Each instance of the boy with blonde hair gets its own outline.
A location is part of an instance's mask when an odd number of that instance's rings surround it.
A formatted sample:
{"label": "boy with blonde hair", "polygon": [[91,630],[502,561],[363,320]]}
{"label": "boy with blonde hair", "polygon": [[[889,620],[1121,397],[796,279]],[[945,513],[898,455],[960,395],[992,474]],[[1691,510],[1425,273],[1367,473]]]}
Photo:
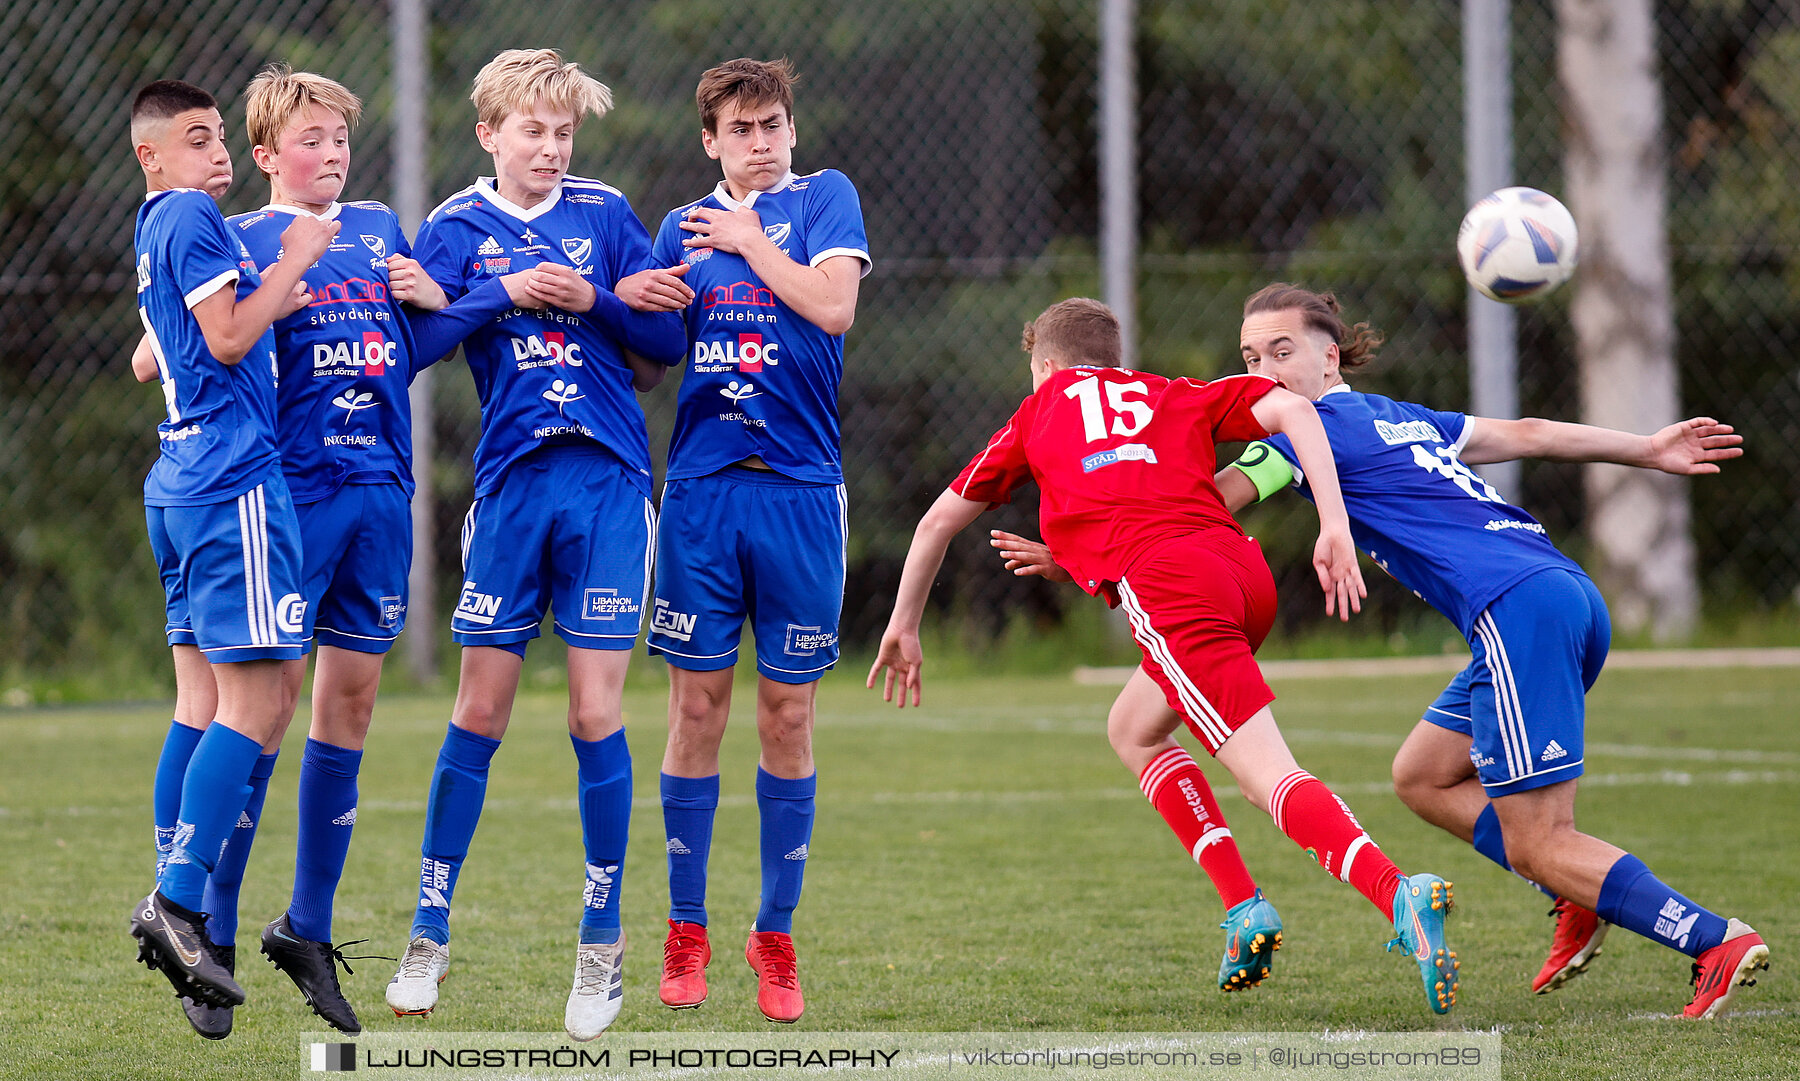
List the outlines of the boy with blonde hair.
{"label": "boy with blonde hair", "polygon": [[[305,274],[311,302],[275,323],[279,450],[301,530],[302,586],[318,647],[311,726],[300,768],[296,875],[290,906],[261,932],[261,952],[292,978],[315,1013],[345,1033],[361,1031],[355,1011],[341,993],[334,968],[342,956],[331,944],[333,904],[356,817],[357,780],[385,654],[404,625],[411,554],[411,425],[408,383],[480,324],[513,305],[504,280],[490,281],[441,313],[447,298],[410,256],[410,246],[393,211],[377,201],[339,202],[351,161],[350,136],[363,110],[358,95],[329,78],[275,63],[257,75],[246,90],[247,127],[255,160],[270,182],[270,200],[262,210],[228,219],[256,263],[266,266],[279,258],[282,230],[302,218],[338,223],[340,236]],[[281,733],[265,746],[250,801],[234,832],[230,862],[241,877]],[[226,896],[215,874],[215,939],[234,954],[235,889]],[[305,675],[304,658],[284,663],[285,694],[297,701]],[[229,1032],[231,1017],[214,1014],[203,1035]],[[510,282],[524,299],[522,274]]]}
{"label": "boy with blonde hair", "polygon": [[604,115],[611,105],[610,91],[552,49],[502,51],[473,80],[477,137],[496,170],[443,202],[421,228],[416,251],[426,273],[456,298],[495,278],[524,271],[527,301],[485,324],[464,345],[481,403],[482,433],[475,455],[475,500],[464,526],[464,578],[452,630],[463,650],[458,694],[431,783],[423,842],[418,902],[409,945],[386,995],[397,1015],[429,1015],[448,966],[450,902],[484,799],[489,764],[507,728],[525,650],[548,606],[568,650],[569,728],[578,763],[578,796],[585,850],[584,900],[575,972],[564,1023],[572,1039],[591,1040],[611,1024],[621,1008],[623,948],[618,902],[631,802],[631,765],[621,721],[621,689],[641,620],[655,526],[647,432],[632,388],[648,389],[685,349],[679,316],[633,311],[625,302],[648,287],[649,236],[620,192],[598,181],[568,176],[574,136],[585,114]]}

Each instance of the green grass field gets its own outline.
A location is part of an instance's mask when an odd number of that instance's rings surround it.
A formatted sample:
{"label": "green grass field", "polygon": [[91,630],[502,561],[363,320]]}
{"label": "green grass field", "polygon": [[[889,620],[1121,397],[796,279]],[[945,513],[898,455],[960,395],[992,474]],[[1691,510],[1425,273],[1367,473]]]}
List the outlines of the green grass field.
{"label": "green grass field", "polygon": [[[1381,950],[1392,930],[1362,898],[1321,872],[1232,790],[1222,793],[1240,846],[1288,927],[1272,980],[1248,994],[1218,993],[1218,901],[1105,745],[1104,716],[1113,691],[1058,678],[957,680],[928,684],[925,709],[896,712],[862,689],[853,665],[824,681],[816,744],[822,782],[813,856],[796,928],[809,1009],[799,1028],[820,1031],[1278,1031],[1463,1029],[1504,1034],[1506,1078],[1792,1078],[1800,1068],[1800,991],[1793,944],[1800,935],[1800,676],[1795,670],[1615,671],[1591,695],[1581,824],[1640,855],[1668,881],[1716,910],[1752,921],[1774,948],[1774,966],[1731,1017],[1711,1024],[1678,1019],[1689,994],[1687,959],[1617,930],[1589,974],[1551,997],[1528,992],[1552,930],[1541,895],[1407,813],[1385,784],[1391,753],[1443,681],[1439,676],[1277,681],[1277,715],[1301,763],[1334,786],[1403,870],[1435,870],[1457,883],[1451,938],[1465,965],[1460,1005],[1443,1021],[1426,1011],[1413,965]],[[167,706],[0,711],[0,1075],[26,1077],[294,1077],[301,1041],[328,1038],[287,980],[254,953],[254,932],[284,905],[291,882],[294,784],[302,736],[291,731],[243,892],[246,1004],[230,1041],[209,1045],[190,1033],[163,978],[134,964],[126,912],[150,885],[149,789]],[[370,1031],[560,1031],[583,879],[564,696],[545,688],[522,694],[456,900],[452,972],[430,1021],[396,1020],[381,1001],[391,962],[359,961],[344,987]],[[638,796],[623,898],[630,950],[620,1031],[765,1031],[740,947],[757,902],[752,725],[741,720],[729,735],[709,901],[715,949],[706,1006],[674,1014],[655,999],[666,892],[656,780],[664,729],[659,669],[642,663],[626,702]],[[372,940],[350,952],[400,953],[413,902],[426,783],[448,713],[445,697],[382,700],[364,768],[358,828],[335,915],[337,937]],[[1208,761],[1216,787],[1230,779]]]}

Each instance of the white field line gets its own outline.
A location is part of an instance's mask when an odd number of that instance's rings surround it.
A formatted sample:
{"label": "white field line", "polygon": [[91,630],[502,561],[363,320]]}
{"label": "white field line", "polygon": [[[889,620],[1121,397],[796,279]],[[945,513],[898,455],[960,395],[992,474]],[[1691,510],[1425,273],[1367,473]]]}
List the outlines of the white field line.
{"label": "white field line", "polygon": [[[1458,653],[1438,656],[1267,661],[1259,664],[1263,674],[1270,682],[1292,679],[1361,677],[1387,677],[1454,673],[1469,664],[1468,654]],[[1800,668],[1800,648],[1760,648],[1756,649],[1623,650],[1610,652],[1607,662],[1608,669]],[[1101,667],[1077,666],[1072,674],[1077,685],[1122,686],[1133,670],[1131,666]]]}
{"label": "white field line", "polygon": [[[1121,786],[1076,790],[946,790],[926,792],[876,792],[851,795],[828,794],[829,803],[838,806],[946,805],[951,804],[1017,805],[1053,802],[1135,800],[1143,798],[1138,788]],[[1586,773],[1581,779],[1582,785],[1605,787],[1680,787],[1766,785],[1792,786],[1800,783],[1800,770],[1732,770],[1703,772],[1667,770],[1632,773]],[[146,811],[141,806],[69,806],[22,808],[0,806],[0,819],[36,815],[53,818],[141,816]],[[575,811],[578,805],[573,797],[493,798],[484,803],[484,811]],[[372,812],[423,813],[425,800],[364,800],[358,808]],[[1356,782],[1331,785],[1341,795],[1372,796],[1391,794],[1392,788],[1389,782]],[[720,808],[755,806],[754,795],[720,796]],[[659,797],[638,797],[633,799],[633,811],[646,812],[660,808]],[[1234,786],[1218,786],[1213,790],[1221,797],[1237,796],[1240,791]]]}

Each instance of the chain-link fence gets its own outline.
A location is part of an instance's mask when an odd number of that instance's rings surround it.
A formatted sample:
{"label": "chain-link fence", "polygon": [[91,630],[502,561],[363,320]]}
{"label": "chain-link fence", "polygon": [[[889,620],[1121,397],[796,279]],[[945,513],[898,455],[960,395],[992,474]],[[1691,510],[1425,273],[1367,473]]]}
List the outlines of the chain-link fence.
{"label": "chain-link fence", "polygon": [[[1096,292],[1098,0],[900,0],[876,6],[795,0],[744,6],[711,0],[627,0],[605,5],[464,0],[430,4],[430,186],[435,201],[491,166],[474,141],[467,80],[499,47],[555,45],[614,87],[616,111],[580,132],[574,171],[621,187],[647,222],[711,189],[718,173],[700,149],[691,92],[700,70],[725,57],[789,55],[799,69],[796,168],[841,167],[860,187],[876,269],[863,288],[842,395],[853,532],[844,636],[853,648],[878,635],[916,517],[1027,390],[1018,327],[1053,299]],[[239,171],[226,211],[253,209],[267,196],[242,140],[241,88],[263,63],[278,59],[340,79],[368,100],[347,196],[391,198],[392,46],[385,7],[328,0],[251,4],[220,0],[10,0],[0,17],[0,505],[0,684],[66,679],[119,690],[163,669],[160,592],[144,537],[139,484],[156,451],[157,393],[132,382],[126,361],[138,331],[131,295],[130,231],[141,184],[125,131],[132,91],[151,77],[187,77],[221,96]],[[1141,366],[1203,378],[1236,371],[1238,311],[1244,294],[1274,277],[1330,288],[1391,335],[1382,359],[1358,385],[1451,408],[1466,407],[1465,296],[1451,245],[1464,202],[1459,5],[1448,0],[1140,0],[1138,21]],[[1800,260],[1800,131],[1800,11],[1783,0],[1658,3],[1683,408],[1732,420],[1749,437],[1749,457],[1692,489],[1703,589],[1716,607],[1787,605],[1800,581]],[[1516,179],[1555,191],[1562,175],[1554,9],[1542,0],[1512,5]],[[980,536],[958,542],[936,600],[989,633],[1012,618],[1057,619],[1068,595],[1002,575]],[[1525,413],[1576,419],[1577,378],[1565,293],[1520,318],[1520,399]],[[451,363],[437,377],[439,567],[456,566],[456,525],[467,501],[478,414],[469,380]],[[1289,501],[1256,517],[1295,624],[1318,607],[1305,584],[1306,510]],[[1519,500],[1579,551],[1581,476],[1574,466],[1527,464]],[[669,384],[647,398],[653,445],[666,445],[675,393]],[[1375,605],[1376,626],[1399,626],[1422,610],[1389,587]],[[1030,529],[1036,504],[1030,495],[994,522]]]}

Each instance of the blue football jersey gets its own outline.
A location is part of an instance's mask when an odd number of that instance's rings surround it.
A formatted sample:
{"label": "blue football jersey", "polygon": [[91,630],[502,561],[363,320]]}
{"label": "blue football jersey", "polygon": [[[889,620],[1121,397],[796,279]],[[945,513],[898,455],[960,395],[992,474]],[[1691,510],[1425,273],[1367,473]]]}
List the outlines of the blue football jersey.
{"label": "blue football jersey", "polygon": [[[1340,384],[1314,402],[1329,438],[1355,542],[1385,571],[1447,617],[1467,636],[1475,618],[1498,596],[1529,575],[1551,567],[1582,573],[1580,567],[1554,547],[1541,524],[1526,512],[1506,502],[1496,490],[1461,461],[1459,455],[1473,424],[1468,416],[1354,391]],[[1303,496],[1313,499],[1288,438],[1276,434],[1267,440],[1291,465]]]}
{"label": "blue football jersey", "polygon": [[647,496],[650,491],[650,461],[644,415],[637,401],[623,350],[667,364],[678,361],[684,346],[679,314],[633,312],[611,292],[620,279],[649,266],[649,234],[620,192],[598,181],[569,176],[540,204],[525,209],[499,196],[491,178],[482,178],[438,205],[421,228],[414,256],[453,300],[500,277],[547,261],[572,266],[596,287],[596,306],[587,313],[507,308],[471,334],[463,344],[481,403],[482,431],[475,455],[475,494],[478,499],[494,491],[510,464],[545,443],[597,442],[621,459]]}
{"label": "blue football jersey", "polygon": [[[414,375],[455,345],[420,327],[460,326],[463,334],[511,305],[500,285],[462,298],[454,313],[422,313],[389,296],[387,257],[412,253],[394,212],[379,202],[361,201],[331,205],[322,217],[340,221],[340,234],[304,277],[314,302],[275,323],[279,378],[277,394],[281,461],[295,504],[319,501],[346,483],[397,481],[411,497],[413,489],[409,384]],[[229,218],[257,264],[266,268],[279,259],[282,233],[303,209],[272,204],[257,212]]]}
{"label": "blue football jersey", "polygon": [[212,355],[191,309],[223,288],[234,287],[239,301],[262,283],[255,262],[225,221],[212,197],[195,188],[150,193],[138,212],[134,234],[138,307],[157,366],[168,417],[158,425],[160,453],[145,482],[145,505],[161,507],[206,505],[230,501],[264,480],[279,462],[275,430],[276,364],[273,334],[265,331],[238,363],[227,366]]}
{"label": "blue football jersey", "polygon": [[711,249],[683,249],[680,223],[695,206],[731,210],[746,206],[758,213],[766,233],[789,258],[809,267],[841,254],[860,259],[864,275],[872,267],[857,191],[842,172],[826,170],[805,176],[788,175],[774,190],[753,193],[741,204],[731,197],[723,182],[706,198],[670,211],[663,220],[652,256],[657,267],[690,264],[685,280],[697,296],[686,312],[691,364],[681,383],[667,469],[670,480],[702,476],[754,455],[785,475],[811,483],[836,484],[843,482],[838,396],[843,370],[843,336],[829,334],[792,311],[737,255]]}

